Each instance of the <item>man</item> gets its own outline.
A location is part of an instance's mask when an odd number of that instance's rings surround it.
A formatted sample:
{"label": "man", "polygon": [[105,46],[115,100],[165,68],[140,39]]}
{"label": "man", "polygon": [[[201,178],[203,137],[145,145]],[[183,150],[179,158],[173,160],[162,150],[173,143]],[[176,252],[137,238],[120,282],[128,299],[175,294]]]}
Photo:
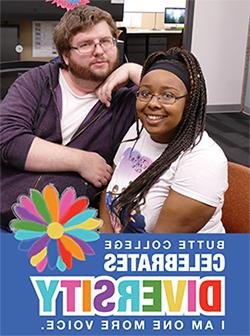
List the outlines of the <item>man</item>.
{"label": "man", "polygon": [[[80,6],[64,15],[55,29],[54,40],[61,62],[42,66],[31,70],[17,79],[10,89],[1,106],[1,150],[2,166],[1,189],[2,196],[1,209],[1,227],[7,228],[9,220],[13,217],[11,210],[11,206],[20,194],[27,194],[30,188],[42,190],[46,184],[53,183],[60,193],[68,186],[74,186],[78,196],[85,195],[89,198],[91,206],[97,207],[99,193],[111,178],[112,170],[111,166],[117,147],[128,129],[134,120],[135,92],[136,86],[128,88],[124,87],[111,94],[114,85],[121,84],[130,79],[138,84],[141,67],[135,64],[124,65],[121,70],[116,70],[104,84],[100,86],[118,65],[118,52],[116,44],[117,29],[109,13],[95,7],[87,6]],[[99,99],[95,93],[99,93],[105,105]]]}

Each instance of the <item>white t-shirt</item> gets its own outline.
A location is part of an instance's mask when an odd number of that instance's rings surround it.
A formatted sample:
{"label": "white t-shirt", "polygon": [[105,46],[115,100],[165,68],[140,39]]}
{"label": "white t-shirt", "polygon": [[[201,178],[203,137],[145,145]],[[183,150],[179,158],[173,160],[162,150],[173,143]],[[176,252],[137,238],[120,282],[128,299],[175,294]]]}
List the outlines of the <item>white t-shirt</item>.
{"label": "white t-shirt", "polygon": [[[216,208],[215,212],[209,221],[199,232],[202,233],[224,233],[225,231],[221,220],[224,197],[224,193],[228,187],[227,178],[227,160],[221,148],[204,132],[201,140],[192,150],[188,150],[182,153],[178,157],[151,188],[147,194],[145,200],[145,204],[141,206],[136,213],[132,214],[131,222],[128,227],[136,227],[136,232],[151,232],[156,224],[159,215],[164,202],[168,196],[170,188],[181,194]],[[122,142],[115,157],[114,161],[116,168],[107,189],[106,198],[106,203],[109,210],[112,224],[116,232],[120,232],[120,221],[111,209],[111,204],[116,195],[120,193],[155,160],[162,154],[167,145],[154,142],[144,128],[141,134],[139,140],[135,141]],[[136,126],[134,123],[123,140],[133,139],[137,137]]]}
{"label": "white t-shirt", "polygon": [[60,70],[59,75],[59,83],[61,87],[62,95],[62,113],[61,122],[62,142],[64,146],[70,141],[72,137],[88,114],[94,105],[97,103],[98,99],[95,93],[86,94],[81,96],[78,95],[73,92],[66,81],[63,75],[62,70]]}

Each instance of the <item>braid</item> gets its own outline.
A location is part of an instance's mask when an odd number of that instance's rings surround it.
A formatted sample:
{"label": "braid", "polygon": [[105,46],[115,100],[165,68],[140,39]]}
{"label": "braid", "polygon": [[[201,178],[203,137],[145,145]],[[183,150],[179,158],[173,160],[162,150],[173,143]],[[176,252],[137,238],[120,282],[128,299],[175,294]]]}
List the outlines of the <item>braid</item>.
{"label": "braid", "polygon": [[188,99],[183,116],[183,118],[178,128],[177,133],[174,138],[170,141],[168,145],[159,158],[156,160],[121,193],[113,202],[112,207],[115,207],[118,213],[125,209],[128,217],[134,209],[145,203],[145,196],[152,186],[156,183],[159,178],[179,156],[182,152],[194,147],[199,136],[200,136],[199,142],[205,127],[206,93],[205,81],[199,64],[196,58],[189,52],[182,48],[174,47],[165,52],[156,52],[150,55],[145,62],[143,68],[141,78],[143,78],[147,71],[156,61],[170,59],[172,57],[182,63],[188,70],[190,82],[190,90],[188,95]]}

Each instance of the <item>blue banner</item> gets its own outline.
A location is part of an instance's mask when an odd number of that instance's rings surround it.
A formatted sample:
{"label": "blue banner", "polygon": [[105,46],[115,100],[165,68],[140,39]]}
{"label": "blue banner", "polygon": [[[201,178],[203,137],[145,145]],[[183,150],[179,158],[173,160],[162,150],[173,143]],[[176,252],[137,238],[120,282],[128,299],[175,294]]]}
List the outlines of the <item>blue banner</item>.
{"label": "blue banner", "polygon": [[46,267],[42,267],[39,261],[44,259],[37,254],[29,255],[27,242],[16,240],[13,234],[2,233],[1,238],[1,335],[109,335],[150,335],[230,335],[245,336],[250,335],[249,320],[250,313],[249,306],[250,235],[246,234],[204,235],[200,234],[180,235],[130,234],[110,235],[104,234],[89,244],[90,248],[84,257],[79,255],[79,251],[74,251],[75,258],[67,269],[54,266],[57,261],[49,260]]}

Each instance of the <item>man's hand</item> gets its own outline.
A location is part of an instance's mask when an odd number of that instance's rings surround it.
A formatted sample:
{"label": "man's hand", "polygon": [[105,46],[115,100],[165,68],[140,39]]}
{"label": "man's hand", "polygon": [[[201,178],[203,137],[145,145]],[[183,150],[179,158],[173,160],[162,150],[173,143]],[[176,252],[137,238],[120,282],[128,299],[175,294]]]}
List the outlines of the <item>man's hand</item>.
{"label": "man's hand", "polygon": [[125,63],[110,74],[102,84],[95,91],[98,97],[101,101],[103,103],[108,107],[110,106],[112,91],[126,85],[130,79],[132,81],[137,85],[139,85],[140,78],[142,67],[141,65],[134,63]]}
{"label": "man's hand", "polygon": [[111,178],[112,172],[112,167],[106,163],[105,159],[100,156],[99,154],[92,152],[88,152],[82,151],[78,162],[79,168],[77,172],[85,179],[96,187],[101,187],[107,185]]}

